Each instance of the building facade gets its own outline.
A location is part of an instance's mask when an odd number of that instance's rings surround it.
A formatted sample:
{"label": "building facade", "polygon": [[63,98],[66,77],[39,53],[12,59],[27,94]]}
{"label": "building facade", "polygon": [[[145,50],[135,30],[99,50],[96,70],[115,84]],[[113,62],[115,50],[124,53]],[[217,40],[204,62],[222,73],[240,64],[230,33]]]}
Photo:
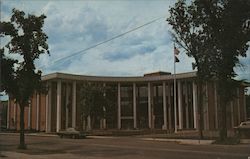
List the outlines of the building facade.
{"label": "building facade", "polygon": [[[57,132],[65,129],[69,127],[73,127],[79,130],[86,129],[154,129],[168,130],[173,131],[176,127],[180,130],[198,129],[199,124],[198,101],[198,89],[195,81],[196,77],[196,72],[177,74],[175,75],[176,83],[176,109],[174,106],[174,76],[169,73],[158,72],[138,77],[103,77],[78,75],[59,73],[55,73],[43,76],[42,80],[48,87],[48,94],[34,94],[30,101],[29,105],[25,109],[25,129],[31,129],[39,131],[52,132]],[[81,99],[81,93],[80,91],[81,85],[86,82],[98,83],[104,87],[110,87],[116,93],[109,94],[116,105],[109,110],[106,110],[106,117],[100,118],[83,118]],[[201,114],[202,112],[204,130],[217,130],[220,126],[218,121],[219,115],[218,111],[219,107],[219,97],[216,91],[216,84],[213,82],[207,82],[202,89],[203,99]],[[230,103],[230,106],[227,107],[227,126],[229,129],[240,124],[240,122],[246,120],[246,107],[244,91],[246,86],[240,86],[235,90],[237,95]],[[10,129],[19,129],[19,108],[14,99],[10,99],[7,114],[7,127]],[[90,120],[95,120],[94,124],[90,123],[94,122]],[[104,94],[108,95],[109,91]]]}
{"label": "building facade", "polygon": [[5,130],[7,127],[7,119],[6,121],[7,117],[7,111],[8,101],[1,101],[0,99],[0,131],[3,130]]}

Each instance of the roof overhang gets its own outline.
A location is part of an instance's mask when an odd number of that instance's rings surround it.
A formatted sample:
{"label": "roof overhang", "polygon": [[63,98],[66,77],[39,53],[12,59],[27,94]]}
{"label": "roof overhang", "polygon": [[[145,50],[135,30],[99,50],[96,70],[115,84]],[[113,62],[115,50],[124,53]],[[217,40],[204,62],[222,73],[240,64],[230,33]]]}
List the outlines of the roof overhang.
{"label": "roof overhang", "polygon": [[143,76],[125,77],[120,77],[102,76],[91,76],[81,75],[71,74],[61,73],[55,72],[57,73],[54,73],[42,76],[42,81],[54,80],[59,79],[66,80],[85,81],[105,82],[141,82],[158,81],[169,80],[173,80],[175,75],[176,80],[177,79],[181,79],[192,78],[196,77],[196,72],[192,72],[176,74],[176,75],[171,74],[167,75],[149,76]]}

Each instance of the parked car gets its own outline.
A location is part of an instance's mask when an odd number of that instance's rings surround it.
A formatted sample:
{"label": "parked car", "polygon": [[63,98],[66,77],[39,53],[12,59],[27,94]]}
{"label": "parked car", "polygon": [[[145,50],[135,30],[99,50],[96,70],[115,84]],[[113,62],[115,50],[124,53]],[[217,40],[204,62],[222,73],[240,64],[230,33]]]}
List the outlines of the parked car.
{"label": "parked car", "polygon": [[66,130],[60,131],[56,134],[58,135],[62,138],[65,138],[63,137],[68,138],[79,139],[86,138],[86,133],[84,132],[75,130],[75,128],[67,128]]}
{"label": "parked car", "polygon": [[250,129],[250,121],[244,121],[246,122],[241,122],[239,126],[235,128],[242,129]]}
{"label": "parked car", "polygon": [[250,138],[250,121],[243,121],[245,122],[241,122],[239,126],[235,127],[234,128],[239,137],[244,138]]}

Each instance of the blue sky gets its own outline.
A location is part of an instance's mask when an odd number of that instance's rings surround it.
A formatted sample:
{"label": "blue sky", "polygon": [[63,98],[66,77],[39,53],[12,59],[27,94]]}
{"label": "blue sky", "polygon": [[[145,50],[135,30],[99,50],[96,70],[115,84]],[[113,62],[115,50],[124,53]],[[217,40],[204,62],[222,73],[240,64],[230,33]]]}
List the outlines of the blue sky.
{"label": "blue sky", "polygon": [[[44,31],[49,37],[48,42],[51,56],[46,55],[42,55],[36,63],[37,67],[42,66],[43,74],[57,72],[61,72],[77,74],[115,76],[141,76],[145,73],[157,71],[162,71],[173,72],[173,44],[169,32],[171,27],[167,24],[166,19],[169,15],[168,10],[175,2],[174,0],[154,0],[156,1],[144,0],[133,1],[131,0],[106,0],[96,0],[90,1],[82,0],[53,0],[49,1],[43,0],[1,0],[1,21],[8,21],[10,17],[12,8],[20,9],[27,13],[39,15],[43,13],[47,16],[44,26]],[[83,53],[63,61],[56,63],[52,62],[58,59],[72,54],[73,53],[125,32],[159,17],[164,17],[157,21],[138,30],[128,34],[118,39],[114,40]],[[241,61],[245,68],[236,68],[238,75],[237,79],[248,79],[250,82],[250,50],[247,51],[248,58],[241,58]],[[186,56],[184,52],[179,55],[180,63],[177,64],[177,73],[192,71],[191,63],[193,59]]]}

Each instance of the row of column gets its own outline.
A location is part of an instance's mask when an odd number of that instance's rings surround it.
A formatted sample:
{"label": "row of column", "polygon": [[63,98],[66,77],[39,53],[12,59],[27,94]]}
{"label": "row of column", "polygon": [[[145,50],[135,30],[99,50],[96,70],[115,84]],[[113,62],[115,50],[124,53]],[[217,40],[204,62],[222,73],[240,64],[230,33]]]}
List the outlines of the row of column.
{"label": "row of column", "polygon": [[[178,127],[179,129],[183,129],[183,119],[182,100],[182,95],[181,84],[179,80],[178,87],[178,115],[175,111],[174,115],[177,116],[178,116],[179,123]],[[166,93],[166,82],[164,82],[162,83],[163,93],[163,119],[164,123],[163,125],[163,129],[167,130],[167,110]],[[194,124],[194,128],[197,128],[197,121],[198,123],[197,116],[197,87],[195,83],[193,81],[193,100],[193,104]],[[148,126],[151,130],[152,126],[152,112],[151,105],[152,107],[151,92],[151,84],[148,82]],[[133,125],[136,130],[137,126],[137,122],[136,109],[137,109],[136,102],[136,85],[137,84],[133,83]],[[118,129],[121,129],[121,85],[122,84],[118,83]],[[175,121],[175,125],[177,126],[177,121]],[[171,115],[171,113],[168,114],[169,115]]]}
{"label": "row of column", "polygon": [[[56,132],[60,131],[61,127],[61,108],[62,84],[61,80],[57,80],[57,94],[56,98],[57,102],[56,107]],[[49,89],[48,93],[46,97],[46,132],[51,132],[51,98],[52,92],[51,87],[51,83],[48,83],[48,87]],[[183,128],[182,104],[181,99],[182,101],[181,90],[181,85],[179,81],[178,88],[178,113],[179,123],[178,128],[181,129]],[[73,82],[72,109],[72,127],[76,127],[76,82]],[[163,110],[164,122],[163,129],[167,129],[167,118],[166,87],[166,83],[164,82],[162,83],[163,89]],[[197,128],[197,89],[195,84],[193,82],[193,98],[194,124],[194,128]],[[151,85],[152,84],[148,83],[148,124],[149,128],[152,128],[152,119],[151,104],[152,106],[151,99]],[[137,128],[136,103],[136,85],[137,84],[133,83],[133,120],[134,128]],[[121,129],[121,87],[119,82],[118,85],[118,129]],[[66,117],[66,127],[67,129],[67,125],[68,117]],[[68,115],[67,108],[66,109],[66,116]],[[38,113],[37,115],[38,119],[39,117]],[[37,123],[39,122],[37,119]],[[176,115],[178,114],[173,114]],[[175,123],[177,122],[176,120]]]}
{"label": "row of column", "polygon": [[[62,98],[62,84],[61,80],[57,80],[56,107],[56,132],[60,131],[61,127],[61,112],[62,112],[61,108],[62,102],[61,104]],[[177,126],[177,117],[178,119],[178,129],[183,129],[183,116],[182,93],[182,88],[181,81],[178,81],[178,96],[177,94],[178,100],[178,112],[174,112],[175,119],[174,126]],[[46,132],[51,132],[51,103],[52,89],[50,81],[48,85],[49,90],[46,96]],[[168,109],[167,108],[166,83],[166,82],[162,82],[163,90],[162,89],[163,103],[163,129],[168,129],[168,119],[170,122],[171,116],[170,118],[171,113],[167,113]],[[193,123],[195,130],[198,126],[198,122],[197,101],[197,85],[193,81],[192,85],[193,117]],[[153,128],[152,121],[152,99],[151,83],[149,82],[147,83],[148,91],[148,126],[150,129]],[[76,127],[76,83],[75,80],[72,84],[72,127]],[[136,90],[136,83],[133,83],[133,116],[130,118],[133,119],[133,127],[137,129],[137,121]],[[118,121],[118,129],[121,129],[121,85],[122,84],[118,83]],[[215,128],[218,128],[218,122],[217,124],[218,119],[217,110],[217,93],[215,90],[214,94],[215,102],[214,104],[215,108]],[[39,95],[37,95],[37,112],[36,129],[39,130]],[[68,116],[67,107],[66,110],[66,129],[68,124],[68,120],[69,122]],[[186,114],[186,125],[188,125],[190,120],[188,114]],[[206,123],[208,125],[208,115]],[[30,117],[28,122],[30,124]],[[239,99],[237,101],[239,104]],[[240,118],[240,115],[237,116]],[[67,91],[67,89],[66,94],[68,94]],[[188,113],[187,111],[184,113]]]}
{"label": "row of column", "polygon": [[[14,128],[17,129],[17,120],[18,106],[15,101],[14,99],[13,101],[13,105],[11,105],[11,101],[9,99],[8,103],[7,112],[7,129],[11,129],[14,123]],[[34,99],[35,99],[36,103],[35,104],[36,109],[35,120],[36,124],[35,125],[35,130],[40,131],[40,95],[37,93]],[[32,128],[33,129],[32,125],[32,121],[34,120],[32,117],[32,111],[33,107],[32,105],[32,101],[30,101],[28,105],[28,116],[27,128],[30,129]],[[13,115],[10,114],[10,110],[12,106],[13,108]],[[9,119],[12,118],[11,120]]]}
{"label": "row of column", "polygon": [[[62,103],[62,81],[58,79],[57,84],[56,103],[56,132],[59,132],[61,129],[61,121]],[[48,92],[46,96],[46,132],[51,132],[51,115],[52,97],[52,85],[49,81],[48,84]],[[76,127],[76,82],[75,80],[72,84],[72,127]],[[67,129],[69,119],[68,118],[68,109],[66,105],[66,127]],[[68,89],[66,89],[66,93],[67,99],[69,95],[68,93]],[[68,99],[65,100],[68,101]],[[67,103],[66,104],[67,106]]]}

